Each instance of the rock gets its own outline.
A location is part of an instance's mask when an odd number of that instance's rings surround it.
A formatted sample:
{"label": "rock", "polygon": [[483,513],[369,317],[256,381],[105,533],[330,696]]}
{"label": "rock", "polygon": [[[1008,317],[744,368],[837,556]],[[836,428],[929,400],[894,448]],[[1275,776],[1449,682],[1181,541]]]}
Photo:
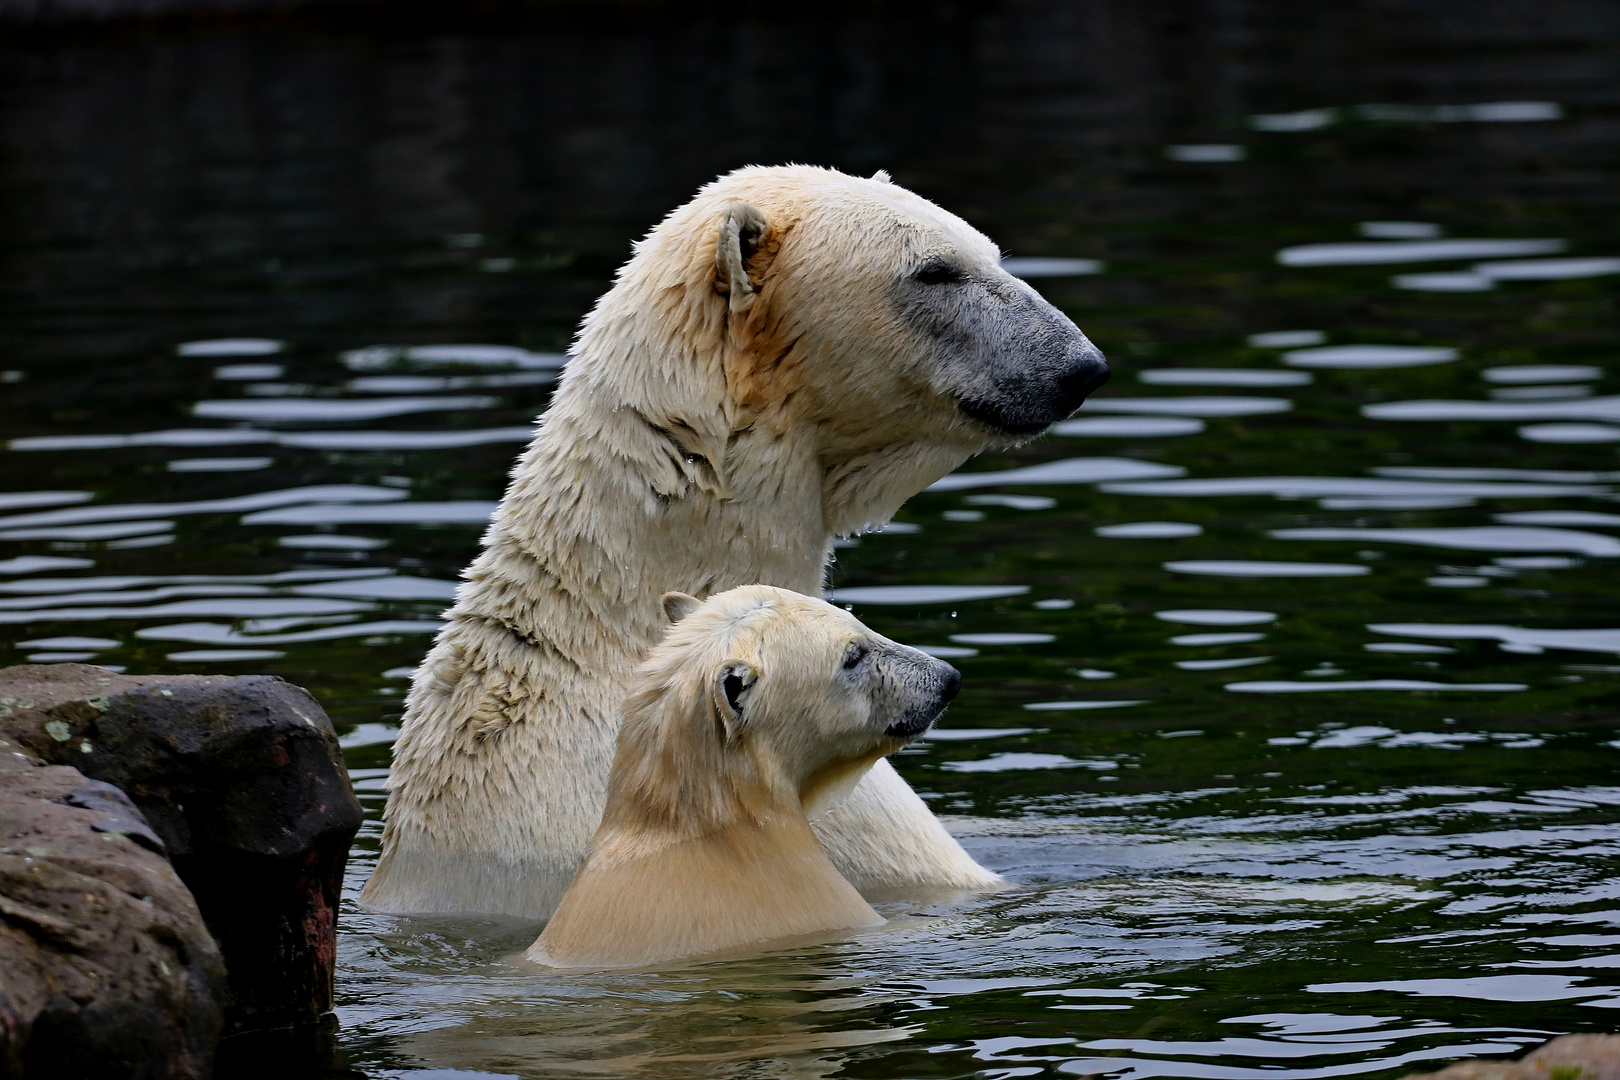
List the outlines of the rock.
{"label": "rock", "polygon": [[1530,1052],[1517,1061],[1464,1060],[1433,1073],[1412,1074],[1404,1080],[1620,1080],[1620,1035],[1600,1034],[1573,1034],[1559,1037]]}
{"label": "rock", "polygon": [[[362,820],[330,721],[307,691],[267,676],[122,676],[88,664],[20,665],[0,671],[0,735],[51,763],[69,765],[126,793],[150,826],[150,837],[126,827],[130,842],[161,843],[179,876],[189,888],[224,956],[229,978],[226,1032],[286,1026],[311,1020],[332,1008],[336,914],[349,845]],[[113,821],[97,799],[111,796],[98,789],[81,797]]]}
{"label": "rock", "polygon": [[0,1043],[0,1076],[49,1078],[110,1077],[173,1080],[211,1076],[227,987],[224,963],[194,900],[162,852],[162,843],[130,800],[112,786],[87,778],[74,767],[48,765],[0,740]]}

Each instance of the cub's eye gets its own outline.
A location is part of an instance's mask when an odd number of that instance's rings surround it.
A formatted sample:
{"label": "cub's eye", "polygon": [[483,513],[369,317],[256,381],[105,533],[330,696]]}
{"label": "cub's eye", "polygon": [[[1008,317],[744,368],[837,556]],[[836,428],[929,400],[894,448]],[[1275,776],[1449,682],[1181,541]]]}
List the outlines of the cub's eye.
{"label": "cub's eye", "polygon": [[960,282],[966,277],[959,267],[945,261],[934,261],[925,265],[914,274],[914,278],[918,283],[926,285],[936,285]]}
{"label": "cub's eye", "polygon": [[869,652],[866,648],[858,644],[851,644],[846,653],[842,666],[844,670],[852,670],[859,665]]}

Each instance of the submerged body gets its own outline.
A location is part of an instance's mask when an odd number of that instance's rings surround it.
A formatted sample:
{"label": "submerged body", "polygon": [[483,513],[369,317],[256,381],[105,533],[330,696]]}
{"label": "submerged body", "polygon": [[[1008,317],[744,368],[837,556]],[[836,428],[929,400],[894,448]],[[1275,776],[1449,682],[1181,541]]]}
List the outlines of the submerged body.
{"label": "submerged body", "polygon": [[605,816],[573,884],[528,955],[539,963],[576,968],[640,967],[808,934],[881,924],[883,920],[833,866],[811,828],[809,815],[835,802],[881,757],[924,733],[955,693],[959,679],[951,666],[874,634],[848,614],[818,600],[766,586],[746,586],[700,602],[678,593],[665,598],[676,624],[638,672],[626,705],[609,784]]}
{"label": "submerged body", "polygon": [[[833,867],[807,822],[739,823],[697,839],[662,838],[652,844],[639,844],[618,830],[600,836],[550,922],[526,955],[529,959],[549,966],[590,970],[644,968],[680,959],[715,955],[786,939],[882,924],[886,922]],[[639,855],[625,854],[624,848],[641,848]]]}
{"label": "submerged body", "polygon": [[[1000,268],[997,248],[964,222],[883,178],[864,179],[799,166],[738,171],[711,184],[649,234],[585,322],[552,404],[524,455],[433,647],[413,679],[393,763],[381,859],[361,898],[372,909],[549,916],[573,876],[601,819],[628,677],[664,630],[658,595],[674,589],[702,597],[754,581],[818,595],[833,538],[885,522],[905,500],[982,448],[1022,440],[1072,411],[1107,375],[1101,357],[1073,324]],[[987,888],[1000,880],[973,863],[886,761],[877,762],[851,797],[814,827],[837,869],[860,890]]]}

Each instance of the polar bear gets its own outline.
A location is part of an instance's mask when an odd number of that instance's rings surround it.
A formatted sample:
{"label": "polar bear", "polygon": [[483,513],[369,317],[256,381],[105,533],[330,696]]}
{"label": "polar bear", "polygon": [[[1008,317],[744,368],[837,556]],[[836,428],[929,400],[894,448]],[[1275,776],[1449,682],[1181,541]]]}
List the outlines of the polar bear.
{"label": "polar bear", "polygon": [[885,922],[834,867],[811,829],[810,818],[848,792],[874,762],[925,733],[956,693],[961,677],[950,665],[878,635],[827,602],[756,584],[733,589],[702,601],[675,591],[664,596],[664,608],[674,624],[633,678],[622,716],[603,819],[579,872],[527,957],[550,966],[577,968],[634,968],[815,933],[876,925]]}
{"label": "polar bear", "polygon": [[[574,874],[601,819],[627,679],[664,630],[657,597],[673,589],[701,597],[753,582],[819,595],[834,538],[884,523],[905,500],[986,447],[1017,444],[1071,413],[1108,375],[1103,357],[1072,322],[1000,266],[997,246],[960,219],[879,175],[863,179],[812,166],[748,167],[712,182],[652,230],[584,321],[551,404],[523,455],[433,647],[414,676],[395,750],[380,860],[361,897],[372,910],[550,915]],[[838,870],[862,891],[993,888],[1000,880],[973,862],[884,759],[816,830]]]}

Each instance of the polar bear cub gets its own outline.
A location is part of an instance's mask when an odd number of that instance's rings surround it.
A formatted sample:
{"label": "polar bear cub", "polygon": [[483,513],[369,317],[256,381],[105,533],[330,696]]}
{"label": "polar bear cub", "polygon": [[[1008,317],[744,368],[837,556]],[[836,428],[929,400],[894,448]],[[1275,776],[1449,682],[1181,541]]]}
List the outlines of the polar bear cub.
{"label": "polar bear cub", "polygon": [[850,614],[820,600],[770,586],[748,585],[701,601],[681,593],[666,593],[663,607],[674,624],[633,677],[609,781],[606,810],[588,854],[551,920],[527,954],[531,960],[563,968],[638,967],[806,934],[880,924],[884,921],[836,869],[810,827],[811,817],[837,813],[836,804],[878,760],[925,733],[955,694],[961,678],[952,666],[872,632]]}

